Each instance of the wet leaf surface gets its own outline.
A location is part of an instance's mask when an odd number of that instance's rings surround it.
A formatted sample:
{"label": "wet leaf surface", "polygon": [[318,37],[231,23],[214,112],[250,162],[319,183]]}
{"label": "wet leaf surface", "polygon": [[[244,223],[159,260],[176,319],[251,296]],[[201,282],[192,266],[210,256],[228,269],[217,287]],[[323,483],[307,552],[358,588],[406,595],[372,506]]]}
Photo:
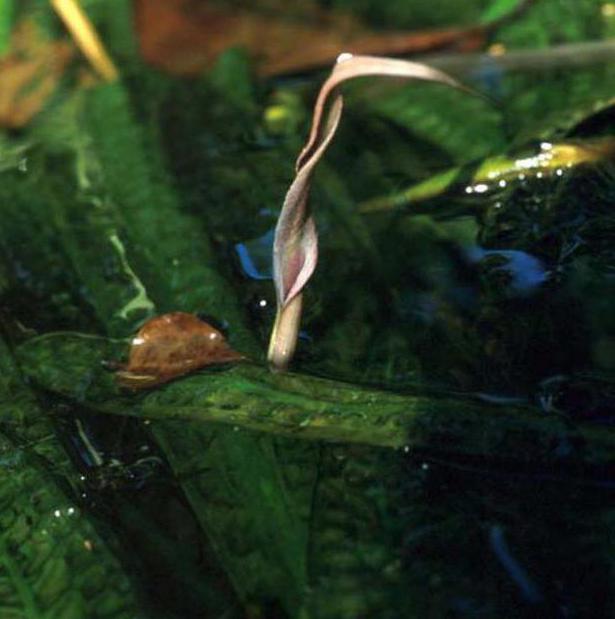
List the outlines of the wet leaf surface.
{"label": "wet leaf surface", "polygon": [[5,344],[0,343],[1,380],[0,385],[0,450],[3,478],[0,489],[0,585],[3,590],[1,612],[8,617],[37,617],[60,616],[75,619],[86,616],[94,618],[132,618],[141,616],[138,607],[138,594],[129,575],[116,538],[89,517],[80,496],[84,489],[57,435],[55,426],[30,390],[22,383]]}

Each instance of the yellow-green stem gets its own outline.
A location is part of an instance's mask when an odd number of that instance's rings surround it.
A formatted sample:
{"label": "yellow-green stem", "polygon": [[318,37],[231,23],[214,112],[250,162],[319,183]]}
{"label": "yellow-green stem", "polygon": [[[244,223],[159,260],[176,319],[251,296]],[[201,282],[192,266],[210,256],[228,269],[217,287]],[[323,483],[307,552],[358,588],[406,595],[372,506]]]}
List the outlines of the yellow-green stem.
{"label": "yellow-green stem", "polygon": [[290,361],[294,355],[298,337],[302,308],[302,292],[293,297],[286,305],[278,308],[275,321],[270,340],[268,355],[268,360],[272,369],[279,371],[285,371],[288,367]]}

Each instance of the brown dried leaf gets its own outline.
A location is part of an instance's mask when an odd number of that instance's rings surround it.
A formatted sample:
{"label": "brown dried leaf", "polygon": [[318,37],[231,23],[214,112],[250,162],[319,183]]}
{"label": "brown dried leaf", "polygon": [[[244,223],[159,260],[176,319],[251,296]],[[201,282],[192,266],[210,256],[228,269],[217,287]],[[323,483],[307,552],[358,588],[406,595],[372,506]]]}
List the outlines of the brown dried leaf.
{"label": "brown dried leaf", "polygon": [[360,77],[393,77],[434,82],[471,92],[451,77],[434,68],[418,63],[389,58],[343,54],[339,58],[330,75],[321,88],[315,105],[310,135],[296,162],[296,175],[287,193],[276,227],[273,251],[273,269],[277,300],[277,314],[270,340],[268,359],[274,369],[285,369],[294,354],[301,315],[302,291],[315,269],[318,255],[317,235],[314,221],[308,205],[308,198],[313,171],[332,139],[340,122],[343,108],[343,98],[338,89],[343,82]]}
{"label": "brown dried leaf", "polygon": [[267,76],[304,71],[329,66],[343,50],[358,54],[407,55],[447,50],[452,51],[474,51],[480,49],[495,24],[417,32],[398,31],[374,32],[351,15],[338,12],[327,12],[313,4],[301,3],[301,8],[273,6],[247,9],[219,6],[215,2],[182,0],[136,0],[136,21],[142,55],[147,62],[169,72],[184,75],[198,75],[211,66],[222,52],[230,47],[244,47],[255,61],[259,74]]}
{"label": "brown dried leaf", "polygon": [[170,381],[209,365],[219,364],[244,360],[244,356],[230,348],[221,332],[192,314],[181,312],[175,312],[155,317],[144,324],[132,340],[127,365],[118,371],[116,376],[120,385],[133,390],[148,389]]}
{"label": "brown dried leaf", "polygon": [[26,125],[43,107],[48,99],[53,93],[65,68],[73,53],[73,49],[69,44],[59,41],[53,42],[45,40],[38,29],[31,22],[25,21],[17,26],[12,36],[10,53],[0,59],[0,126],[8,128],[20,128]]}

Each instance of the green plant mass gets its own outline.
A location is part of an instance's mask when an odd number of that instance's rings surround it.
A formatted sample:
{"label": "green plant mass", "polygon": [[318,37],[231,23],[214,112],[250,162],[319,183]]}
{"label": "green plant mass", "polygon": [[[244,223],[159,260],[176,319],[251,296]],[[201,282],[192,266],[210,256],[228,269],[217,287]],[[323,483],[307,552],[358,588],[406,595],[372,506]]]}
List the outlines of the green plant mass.
{"label": "green plant mass", "polygon": [[[182,2],[178,0],[56,1],[0,2],[0,619],[389,619],[613,616],[615,440],[615,141],[614,4],[595,0],[389,0],[314,0],[293,8],[278,0]],[[276,313],[289,290],[301,293],[291,338],[279,338],[283,363],[268,364],[267,349]],[[381,73],[423,77],[408,83],[374,78]]]}

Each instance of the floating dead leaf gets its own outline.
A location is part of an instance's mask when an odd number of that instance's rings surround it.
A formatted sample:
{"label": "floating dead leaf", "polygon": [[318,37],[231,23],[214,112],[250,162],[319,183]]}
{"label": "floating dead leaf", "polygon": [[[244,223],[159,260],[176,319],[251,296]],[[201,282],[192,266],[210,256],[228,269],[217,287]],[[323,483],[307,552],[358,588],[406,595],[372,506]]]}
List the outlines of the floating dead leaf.
{"label": "floating dead leaf", "polygon": [[20,128],[26,125],[43,107],[56,88],[64,70],[73,53],[73,47],[66,42],[46,40],[39,29],[30,21],[23,21],[15,29],[12,35],[10,51],[0,59],[0,126],[7,128]]}
{"label": "floating dead leaf", "polygon": [[135,390],[148,389],[167,382],[186,374],[210,365],[239,361],[246,358],[229,347],[222,333],[193,314],[181,312],[175,312],[155,317],[144,324],[132,340],[127,364],[118,370],[116,376],[120,385]]}
{"label": "floating dead leaf", "polygon": [[[503,21],[463,28],[453,28],[419,32],[395,31],[375,32],[348,14],[328,12],[312,4],[301,3],[302,13],[296,14],[297,8],[283,9],[274,4],[265,8],[232,8],[221,6],[213,2],[188,0],[136,0],[135,13],[142,55],[148,63],[171,73],[185,75],[198,75],[211,65],[224,50],[237,46],[244,47],[255,60],[258,72],[264,76],[298,72],[329,66],[343,50],[356,54],[406,55],[447,50],[456,51],[472,51],[482,48],[489,33]],[[522,0],[515,14],[532,0]]]}

